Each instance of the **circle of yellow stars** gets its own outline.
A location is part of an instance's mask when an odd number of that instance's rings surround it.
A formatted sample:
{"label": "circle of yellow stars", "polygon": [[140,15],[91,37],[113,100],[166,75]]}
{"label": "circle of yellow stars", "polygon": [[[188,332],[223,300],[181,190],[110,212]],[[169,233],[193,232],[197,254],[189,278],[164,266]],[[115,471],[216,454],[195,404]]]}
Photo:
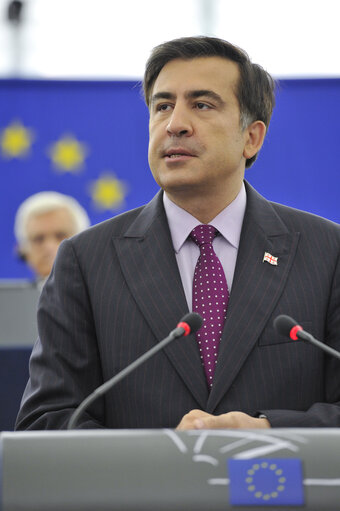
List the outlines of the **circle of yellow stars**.
{"label": "circle of yellow stars", "polygon": [[[264,462],[260,464],[257,463],[252,466],[252,468],[247,471],[247,476],[245,480],[248,485],[248,491],[252,492],[256,498],[266,501],[277,498],[279,496],[279,492],[285,491],[285,486],[286,478],[282,475],[283,473],[282,469],[278,468],[276,464],[272,464]],[[272,471],[275,475],[277,477],[277,481],[275,490],[269,493],[267,493],[257,490],[256,486],[254,483],[254,477],[257,471],[263,469]]]}

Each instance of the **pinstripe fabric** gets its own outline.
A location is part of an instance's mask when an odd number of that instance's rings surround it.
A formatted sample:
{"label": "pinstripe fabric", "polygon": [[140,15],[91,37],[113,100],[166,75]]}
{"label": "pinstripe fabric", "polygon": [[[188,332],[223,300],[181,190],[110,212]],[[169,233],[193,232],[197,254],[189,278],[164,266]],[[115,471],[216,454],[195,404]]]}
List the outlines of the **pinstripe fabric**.
{"label": "pinstripe fabric", "polygon": [[[292,315],[315,336],[340,350],[340,275],[339,262],[340,228],[329,221],[266,201],[247,185],[247,205],[227,317],[221,341],[213,388],[209,396],[194,336],[175,341],[92,405],[80,422],[80,427],[146,428],[174,427],[190,409],[200,408],[217,415],[234,409],[254,414],[258,411],[265,413],[274,426],[340,426],[340,363],[325,356],[314,347],[299,341],[293,343],[275,333],[272,324],[274,318],[281,313]],[[187,307],[160,193],[148,205],[98,225],[62,244],[51,276],[42,293],[38,314],[40,339],[34,349],[30,365],[30,377],[17,423],[17,429],[57,429],[65,427],[70,414],[83,398],[168,334],[187,311]],[[278,267],[262,262],[265,250],[278,258]]]}

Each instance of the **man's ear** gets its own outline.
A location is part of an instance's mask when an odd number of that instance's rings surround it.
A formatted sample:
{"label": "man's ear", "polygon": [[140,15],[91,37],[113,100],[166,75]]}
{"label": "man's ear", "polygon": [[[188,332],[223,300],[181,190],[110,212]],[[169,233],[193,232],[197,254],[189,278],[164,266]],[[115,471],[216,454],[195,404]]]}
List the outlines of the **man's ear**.
{"label": "man's ear", "polygon": [[249,125],[246,129],[247,135],[246,143],[244,149],[243,155],[245,159],[249,159],[253,157],[261,148],[266,134],[266,128],[265,124],[261,121],[255,121]]}
{"label": "man's ear", "polygon": [[25,251],[18,246],[16,246],[15,249],[15,254],[17,258],[21,261],[26,262],[27,260],[26,254]]}

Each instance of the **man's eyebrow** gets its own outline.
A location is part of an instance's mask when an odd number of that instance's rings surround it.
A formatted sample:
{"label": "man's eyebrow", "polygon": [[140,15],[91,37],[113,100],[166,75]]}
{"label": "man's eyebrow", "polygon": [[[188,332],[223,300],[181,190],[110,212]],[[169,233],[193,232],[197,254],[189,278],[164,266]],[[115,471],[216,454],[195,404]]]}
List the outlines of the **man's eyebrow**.
{"label": "man's eyebrow", "polygon": [[150,103],[152,104],[161,99],[168,99],[173,100],[177,97],[172,93],[168,92],[164,91],[165,92],[160,91],[162,92],[155,93],[151,98],[151,99]]}
{"label": "man's eyebrow", "polygon": [[197,99],[203,97],[207,97],[212,99],[217,102],[222,107],[225,103],[223,99],[222,99],[220,95],[211,90],[201,89],[203,90],[196,90],[190,91],[186,93],[186,97],[193,99]]}
{"label": "man's eyebrow", "polygon": [[[191,99],[197,99],[203,97],[207,97],[212,99],[217,102],[222,107],[225,103],[221,96],[213,91],[205,89],[200,90],[195,90],[189,91],[185,93],[185,97]],[[159,100],[163,99],[174,100],[176,99],[176,95],[170,92],[162,91],[154,94],[151,98],[151,104],[152,104]]]}

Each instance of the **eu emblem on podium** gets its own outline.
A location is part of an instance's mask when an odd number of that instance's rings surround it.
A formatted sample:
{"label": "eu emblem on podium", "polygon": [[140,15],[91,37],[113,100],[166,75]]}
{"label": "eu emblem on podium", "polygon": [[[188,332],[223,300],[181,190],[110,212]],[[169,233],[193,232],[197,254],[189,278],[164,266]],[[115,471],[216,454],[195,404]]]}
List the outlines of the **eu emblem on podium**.
{"label": "eu emblem on podium", "polygon": [[270,506],[291,505],[298,506],[304,504],[303,482],[301,460],[293,458],[264,458],[262,459],[251,459],[247,460],[229,459],[228,465],[230,484],[230,504],[237,506]]}

